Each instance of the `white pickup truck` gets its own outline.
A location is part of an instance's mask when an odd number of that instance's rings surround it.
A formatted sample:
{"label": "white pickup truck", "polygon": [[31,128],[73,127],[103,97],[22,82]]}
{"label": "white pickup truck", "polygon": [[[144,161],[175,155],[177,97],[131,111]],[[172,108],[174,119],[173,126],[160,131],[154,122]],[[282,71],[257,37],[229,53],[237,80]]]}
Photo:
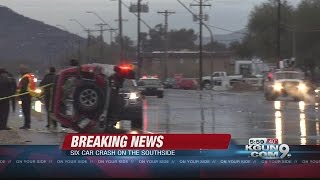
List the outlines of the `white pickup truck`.
{"label": "white pickup truck", "polygon": [[213,89],[211,88],[215,85],[221,85],[223,79],[229,80],[231,87],[233,83],[242,81],[243,76],[241,75],[227,75],[227,73],[222,71],[223,72],[215,72],[210,76],[208,76],[202,77],[202,84],[205,89]]}

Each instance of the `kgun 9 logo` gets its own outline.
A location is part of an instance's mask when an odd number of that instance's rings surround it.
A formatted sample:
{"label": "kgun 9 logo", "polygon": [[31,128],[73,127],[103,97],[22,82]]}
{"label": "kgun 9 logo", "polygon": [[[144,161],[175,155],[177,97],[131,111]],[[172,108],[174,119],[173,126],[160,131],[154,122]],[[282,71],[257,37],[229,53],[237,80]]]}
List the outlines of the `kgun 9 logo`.
{"label": "kgun 9 logo", "polygon": [[249,145],[247,145],[245,146],[245,150],[250,152],[250,157],[255,157],[255,158],[259,157],[263,159],[282,159],[286,157],[291,157],[291,154],[289,154],[290,148],[287,144],[278,144],[278,140],[274,138],[251,138],[249,141]]}

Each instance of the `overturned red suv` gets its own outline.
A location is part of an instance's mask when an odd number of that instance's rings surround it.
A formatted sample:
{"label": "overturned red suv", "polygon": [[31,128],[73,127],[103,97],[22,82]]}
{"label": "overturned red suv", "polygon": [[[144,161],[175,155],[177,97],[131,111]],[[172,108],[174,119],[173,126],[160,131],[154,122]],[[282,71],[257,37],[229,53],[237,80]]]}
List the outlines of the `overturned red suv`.
{"label": "overturned red suv", "polygon": [[135,75],[132,65],[121,65],[119,66],[103,64],[86,64],[81,66],[71,67],[60,71],[54,88],[54,95],[52,96],[51,111],[51,118],[59,122],[64,126],[68,127],[78,132],[97,133],[107,132],[113,129],[117,122],[124,120],[130,120],[132,129],[141,130],[143,126],[142,105],[142,97],[137,89],[133,88],[124,89],[123,84],[126,80],[130,80],[134,81]]}

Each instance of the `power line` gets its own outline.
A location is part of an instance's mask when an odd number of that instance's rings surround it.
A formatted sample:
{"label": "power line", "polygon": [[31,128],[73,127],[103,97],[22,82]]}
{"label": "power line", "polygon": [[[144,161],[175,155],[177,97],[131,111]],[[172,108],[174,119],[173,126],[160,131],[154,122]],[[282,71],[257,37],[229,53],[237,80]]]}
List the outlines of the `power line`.
{"label": "power line", "polygon": [[[152,29],[150,25],[145,22],[147,21],[144,21],[141,17],[140,20],[149,30]],[[127,5],[122,1],[121,3],[128,9],[130,10],[130,7]],[[129,12],[131,13],[137,17],[138,17],[138,14],[133,12]]]}
{"label": "power line", "polygon": [[104,29],[104,26],[107,26],[107,24],[99,23],[101,24],[97,24],[95,25],[100,27],[99,31],[100,33],[101,42],[100,43],[100,58],[103,59],[103,44],[104,40],[103,35],[105,30],[106,32],[106,29]]}
{"label": "power line", "polygon": [[179,0],[177,0],[185,9],[193,15],[196,16],[196,14],[192,11],[183,3]]}
{"label": "power line", "polygon": [[137,54],[138,66],[138,78],[140,78],[142,71],[142,66],[141,49],[141,1],[143,0],[137,0],[137,20],[138,20],[137,24],[138,24],[137,28],[138,36],[137,35],[138,39],[137,50],[138,50]]}
{"label": "power line", "polygon": [[91,33],[98,30],[92,30],[88,28],[87,28],[77,20],[75,19],[70,19],[70,21],[76,22],[78,25],[82,27],[85,32],[87,32],[87,37],[88,35],[87,42],[87,47],[91,46],[90,45],[91,35]]}
{"label": "power line", "polygon": [[[88,28],[87,28],[78,21],[79,20],[73,19],[71,19],[69,20],[75,22],[83,28],[83,30],[87,32],[87,37],[88,35],[87,42],[87,51],[90,46],[91,44],[91,32],[98,31],[96,30],[92,30]],[[88,54],[87,56],[87,61],[88,63],[90,58]]]}
{"label": "power line", "polygon": [[216,40],[216,42],[222,41],[225,42],[232,42],[242,40],[245,38],[236,38],[234,39],[230,39],[220,40]]}
{"label": "power line", "polygon": [[[122,21],[123,23],[122,14],[122,0],[119,0],[118,9],[118,18],[119,22],[118,26],[119,30],[119,34],[120,48],[120,59],[122,62],[123,58],[123,25]],[[113,36],[112,35],[112,31],[114,30],[110,29],[110,34],[111,32],[110,36]],[[112,42],[112,39],[111,39],[110,44],[111,46]],[[111,38],[112,38],[113,37],[109,37]]]}
{"label": "power line", "polygon": [[88,29],[77,20],[75,19],[71,19],[69,20],[75,22],[82,27],[84,31],[88,31],[90,29]]}
{"label": "power line", "polygon": [[116,29],[111,28],[109,29],[105,29],[110,32],[110,38],[111,40],[110,39],[110,44],[112,44],[113,36],[113,32],[116,32],[118,30]]}
{"label": "power line", "polygon": [[[123,19],[122,16],[122,4],[123,6],[122,0],[110,0],[113,1],[118,1],[118,19],[115,20],[118,21],[118,26],[119,36],[118,34],[120,49],[120,62],[122,62],[124,58],[124,48],[123,31],[123,23],[124,21],[128,21],[127,19]],[[113,30],[111,27],[110,30],[111,35],[110,33],[111,37],[112,35]],[[111,41],[112,43],[112,40]]]}
{"label": "power line", "polygon": [[208,4],[204,4],[203,0],[199,0],[199,3],[197,4],[191,4],[191,6],[198,6],[199,8],[199,13],[198,20],[200,21],[199,26],[199,32],[200,30],[199,37],[199,42],[200,40],[199,47],[199,78],[200,90],[203,90],[202,79],[203,70],[202,63],[203,65],[202,59],[203,53],[203,49],[202,45],[203,45],[202,33],[203,21],[205,16],[203,14],[203,7],[212,6]]}
{"label": "power line", "polygon": [[139,78],[141,74],[142,64],[143,58],[142,60],[141,53],[141,13],[146,13],[150,10],[149,9],[147,4],[142,4],[141,1],[143,0],[137,0],[137,3],[135,4],[131,4],[129,11],[133,13],[137,13],[137,40],[138,38],[137,47],[137,61],[138,67],[137,74],[137,78]]}
{"label": "power line", "polygon": [[303,29],[299,29],[295,26],[292,26],[285,24],[282,23],[282,24],[286,30],[291,31],[293,31],[299,33],[309,33],[316,32],[320,32],[320,29],[305,29],[301,30]]}
{"label": "power line", "polygon": [[93,14],[99,19],[107,26],[111,29],[113,29],[113,27],[106,22],[99,14],[93,11],[88,11],[85,13],[92,14]]}
{"label": "power line", "polygon": [[167,67],[168,57],[169,59],[168,54],[169,39],[168,30],[168,16],[173,15],[171,14],[175,14],[175,12],[166,10],[164,11],[158,11],[158,14],[161,14],[165,16],[165,56],[164,71],[165,71],[164,74],[164,79],[167,79],[168,74]]}
{"label": "power line", "polygon": [[278,0],[277,16],[277,42],[276,51],[276,55],[278,59],[278,63],[277,61],[278,66],[280,66],[281,56],[281,0]]}
{"label": "power line", "polygon": [[[224,28],[211,25],[204,23],[202,24],[206,27],[207,27],[208,31],[210,28],[208,28],[208,26],[212,27],[213,28],[219,29],[225,31],[235,33],[246,34],[248,33],[243,33],[236,31],[231,30]],[[196,16],[196,14],[191,10],[182,2],[179,0],[177,0],[179,3],[180,4],[190,13],[194,16]]]}
{"label": "power line", "polygon": [[222,30],[228,32],[240,34],[248,35],[248,33],[236,31],[223,28],[215,26],[208,24],[207,25],[209,26],[216,29]]}

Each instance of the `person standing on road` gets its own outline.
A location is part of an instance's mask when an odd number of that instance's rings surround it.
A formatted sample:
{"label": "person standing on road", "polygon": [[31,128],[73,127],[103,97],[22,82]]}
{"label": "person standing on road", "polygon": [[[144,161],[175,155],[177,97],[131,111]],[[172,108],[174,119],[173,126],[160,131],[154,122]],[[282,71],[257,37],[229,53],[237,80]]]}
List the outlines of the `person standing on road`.
{"label": "person standing on road", "polygon": [[49,128],[52,123],[55,127],[57,127],[57,122],[50,119],[50,110],[52,106],[52,101],[53,89],[53,85],[55,82],[57,77],[56,73],[55,75],[56,70],[54,67],[50,67],[49,72],[50,73],[46,74],[40,84],[40,86],[47,86],[45,87],[44,88],[44,95],[45,105],[47,113],[47,126],[45,127]]}
{"label": "person standing on road", "polygon": [[[16,93],[17,89],[17,85],[16,80],[12,74],[10,73],[8,73],[9,78],[10,82],[11,91],[11,95],[14,95]],[[15,112],[16,108],[16,97],[12,97],[14,98],[11,98],[12,111]]]}
{"label": "person standing on road", "polygon": [[[1,100],[0,101],[0,130],[9,130],[12,129],[8,127],[7,124],[10,108],[10,99],[3,99]],[[12,95],[11,88],[10,80],[7,72],[2,68],[0,68],[0,98],[8,97],[8,96]]]}
{"label": "person standing on road", "polygon": [[79,61],[75,59],[71,59],[69,62],[69,65],[73,67],[75,66],[79,66]]}
{"label": "person standing on road", "polygon": [[22,109],[24,117],[24,125],[19,129],[30,129],[31,127],[31,104],[32,96],[36,95],[35,94],[36,85],[34,79],[34,75],[31,73],[30,72],[26,66],[21,66],[19,70],[22,77],[21,78],[18,85],[17,93],[20,94],[27,93],[18,97],[22,100]]}

